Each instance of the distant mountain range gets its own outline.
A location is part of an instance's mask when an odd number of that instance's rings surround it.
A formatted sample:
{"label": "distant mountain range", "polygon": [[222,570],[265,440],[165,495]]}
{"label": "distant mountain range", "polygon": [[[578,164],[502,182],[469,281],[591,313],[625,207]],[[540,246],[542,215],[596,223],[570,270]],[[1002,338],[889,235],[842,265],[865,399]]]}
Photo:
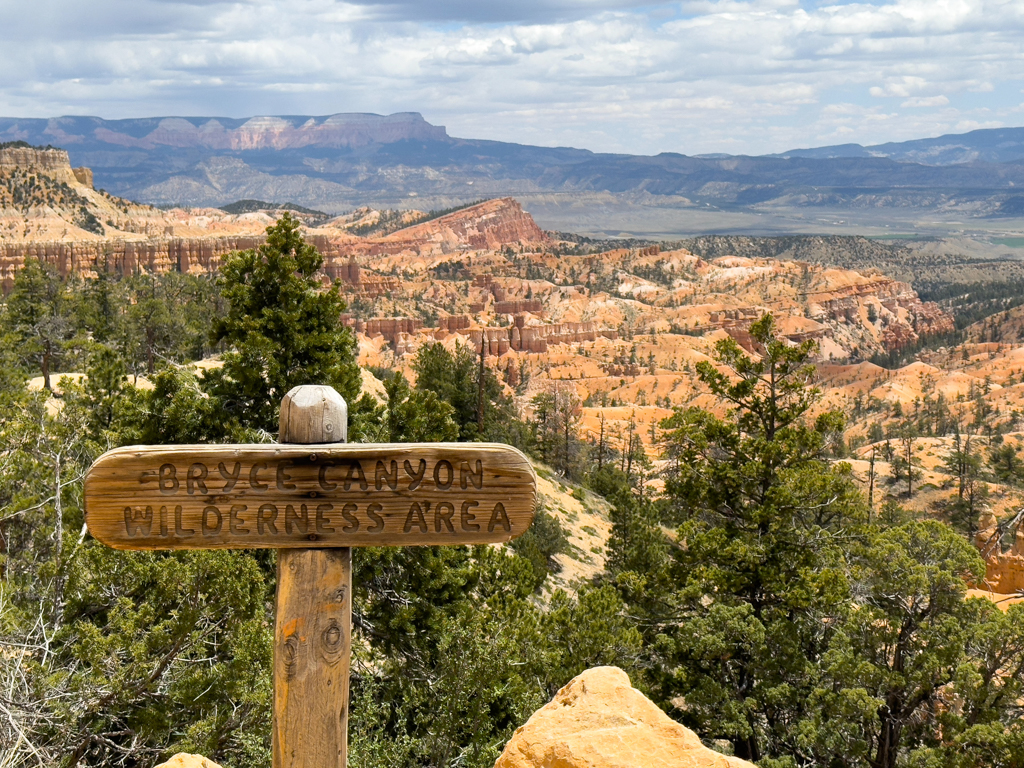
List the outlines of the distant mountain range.
{"label": "distant mountain range", "polygon": [[844,144],[811,149],[796,149],[774,156],[788,158],[797,157],[819,159],[883,157],[898,161],[943,166],[975,162],[1006,163],[1024,159],[1024,128],[1001,128],[997,129],[982,129],[963,134],[949,134],[934,138],[880,144],[866,147],[858,144]]}
{"label": "distant mountain range", "polygon": [[1024,215],[1024,132],[1024,128],[995,129],[868,147],[852,144],[792,151],[770,156],[689,156],[673,153],[645,156],[596,153],[581,149],[543,147],[453,137],[415,112],[384,116],[365,114],[257,117],[246,119],[177,117],[109,120],[93,117],[63,117],[48,119],[0,118],[0,142],[19,141],[68,149],[73,165],[92,167],[96,186],[123,197],[160,205],[223,205],[241,199],[259,199],[337,212],[362,205],[405,207],[443,207],[486,197],[603,194],[634,204],[749,212],[802,209],[913,209],[957,212],[976,218]]}

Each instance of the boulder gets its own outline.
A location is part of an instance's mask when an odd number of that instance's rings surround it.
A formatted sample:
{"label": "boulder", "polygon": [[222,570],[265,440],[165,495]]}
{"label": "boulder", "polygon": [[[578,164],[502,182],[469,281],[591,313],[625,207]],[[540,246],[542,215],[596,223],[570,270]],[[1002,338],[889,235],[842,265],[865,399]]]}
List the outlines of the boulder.
{"label": "boulder", "polygon": [[221,768],[218,764],[200,755],[184,753],[178,753],[168,760],[155,768]]}
{"label": "boulder", "polygon": [[626,673],[615,667],[597,667],[584,672],[562,688],[551,702],[536,712],[514,735],[493,768],[754,768],[752,763],[716,752],[705,747],[695,733],[672,720],[658,707],[632,686]]}

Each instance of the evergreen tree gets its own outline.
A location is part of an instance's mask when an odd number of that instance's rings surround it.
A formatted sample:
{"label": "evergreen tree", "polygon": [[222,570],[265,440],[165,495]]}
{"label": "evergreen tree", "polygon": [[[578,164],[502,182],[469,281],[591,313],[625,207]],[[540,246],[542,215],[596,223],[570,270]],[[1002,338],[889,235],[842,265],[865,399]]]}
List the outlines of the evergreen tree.
{"label": "evergreen tree", "polygon": [[[1020,696],[1024,656],[1019,615],[1005,622],[990,601],[965,600],[964,574],[978,580],[984,575],[984,564],[972,544],[939,522],[912,522],[880,532],[872,538],[853,570],[858,596],[857,608],[844,614],[822,663],[825,673],[808,709],[813,725],[803,731],[812,737],[802,760],[829,762],[840,754],[845,762],[879,768],[894,768],[901,764],[928,764],[925,754],[941,763],[957,756],[953,736],[969,741],[979,736],[968,731],[982,722],[1000,724],[994,735],[1002,738],[1009,713],[1019,711],[1019,704],[1008,699]],[[1007,648],[992,646],[991,631],[998,625],[1006,632]],[[1019,750],[1011,765],[1024,758]]]}
{"label": "evergreen tree", "polygon": [[365,395],[355,408],[359,425],[360,437],[369,442],[420,442],[453,441],[458,437],[458,426],[454,420],[454,410],[447,402],[441,401],[433,391],[412,389],[402,373],[395,372],[384,380],[386,404],[380,405],[369,401],[369,395]]}
{"label": "evergreen tree", "polygon": [[[413,369],[416,375],[416,388],[421,391],[431,392],[454,409],[454,418],[459,428],[459,441],[482,439],[478,425],[480,394],[487,401],[492,403],[500,399],[501,391],[500,385],[491,370],[485,367],[481,373],[478,357],[469,345],[460,345],[451,353],[440,341],[425,345],[420,349],[413,364]],[[488,414],[485,407],[484,416],[486,422]]]}
{"label": "evergreen tree", "polygon": [[72,297],[56,270],[35,258],[27,258],[22,268],[16,274],[13,289],[7,299],[7,316],[20,340],[18,350],[25,361],[30,362],[41,372],[45,389],[52,390],[51,373],[61,363],[66,344],[74,335]]}
{"label": "evergreen tree", "polygon": [[168,357],[175,340],[174,317],[175,313],[160,289],[163,279],[152,275],[142,275],[134,280],[136,300],[129,309],[129,321],[132,331],[131,355],[134,361],[144,364],[144,371],[151,376],[156,372],[157,364]]}
{"label": "evergreen tree", "polygon": [[225,316],[214,323],[210,342],[227,344],[223,368],[210,374],[210,391],[218,398],[225,413],[241,425],[271,432],[276,431],[279,403],[291,388],[304,384],[332,385],[348,402],[355,402],[360,386],[360,375],[355,362],[355,344],[352,334],[341,322],[345,304],[335,287],[323,288],[319,274],[324,258],[302,239],[299,222],[287,213],[267,231],[267,242],[258,248],[232,254],[224,261],[219,282],[228,307]]}
{"label": "evergreen tree", "polygon": [[585,466],[585,454],[578,430],[582,420],[582,404],[573,389],[560,387],[550,391],[541,392],[534,396],[531,403],[533,407],[536,441],[542,460],[559,470],[565,478],[580,480]]}
{"label": "evergreen tree", "polygon": [[717,343],[718,368],[707,361],[698,364],[698,375],[713,394],[736,407],[730,419],[723,419],[697,409],[679,410],[662,424],[672,469],[666,482],[667,517],[679,523],[678,539],[687,545],[672,549],[674,589],[662,597],[671,617],[654,616],[661,624],[657,641],[660,687],[666,700],[682,695],[687,703],[683,718],[705,737],[729,739],[737,756],[753,760],[792,754],[799,736],[798,729],[836,613],[849,597],[841,544],[844,527],[866,519],[865,506],[846,465],[832,465],[822,457],[826,435],[841,425],[839,414],[823,414],[812,427],[804,423],[817,392],[809,385],[813,371],[808,362],[814,344],[791,345],[776,335],[774,320],[767,314],[749,330],[761,353],[755,360],[729,338]]}
{"label": "evergreen tree", "polygon": [[1005,442],[1000,445],[993,447],[989,453],[989,465],[996,480],[1001,483],[1019,485],[1024,479],[1024,462],[1020,457],[1020,450],[1018,446]]}
{"label": "evergreen tree", "polygon": [[102,263],[97,265],[97,277],[86,284],[80,306],[80,325],[89,329],[95,341],[106,344],[114,343],[122,337],[125,312],[129,304],[123,282],[119,282],[110,270],[105,256]]}
{"label": "evergreen tree", "polygon": [[975,448],[973,436],[969,433],[963,437],[958,430],[954,435],[954,443],[945,463],[945,470],[957,479],[957,496],[949,506],[950,521],[956,529],[970,536],[974,534],[980,506],[988,496],[987,488],[980,478],[982,464],[981,457]]}

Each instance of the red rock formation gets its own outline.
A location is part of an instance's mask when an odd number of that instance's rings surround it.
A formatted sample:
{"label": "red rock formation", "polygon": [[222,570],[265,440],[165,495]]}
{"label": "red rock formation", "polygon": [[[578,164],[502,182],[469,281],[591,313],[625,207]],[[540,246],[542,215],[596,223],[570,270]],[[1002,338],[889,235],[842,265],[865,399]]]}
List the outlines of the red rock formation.
{"label": "red rock formation", "polygon": [[[486,306],[486,294],[490,293],[494,299],[492,310],[498,314],[512,314],[528,312],[532,314],[542,314],[544,309],[543,302],[538,299],[514,298],[517,293],[521,295],[524,291],[514,289],[510,292],[506,286],[496,281],[493,274],[478,274],[473,277],[472,287],[484,292],[484,300],[480,302],[474,302],[473,306],[479,307],[478,311],[482,311]],[[523,281],[514,281],[521,285]]]}
{"label": "red rock formation", "polygon": [[444,335],[461,331],[469,328],[472,324],[472,317],[469,315],[451,315],[438,318],[438,331]]}
{"label": "red rock formation", "polygon": [[224,255],[233,251],[258,247],[266,238],[253,236],[229,236],[201,238],[153,238],[138,241],[106,240],[75,242],[0,243],[0,286],[5,292],[11,289],[16,271],[21,268],[26,258],[35,258],[56,268],[62,276],[72,273],[87,274],[106,269],[126,276],[141,270],[160,272],[175,270],[183,272],[212,272],[217,270]]}
{"label": "red rock formation", "polygon": [[42,172],[58,181],[62,181],[69,184],[78,183],[74,173],[71,168],[69,156],[65,150],[52,148],[46,149],[41,149],[21,147],[11,147],[0,150],[0,171],[18,168],[23,169],[33,169]]}
{"label": "red rock formation", "polygon": [[529,214],[525,212],[517,201],[512,198],[501,198],[485,202],[397,232],[385,239],[399,242],[408,241],[440,242],[452,236],[460,243],[475,249],[498,249],[508,244],[523,243],[545,243],[548,239]]}
{"label": "red rock formation", "polygon": [[489,356],[502,356],[510,350],[509,328],[472,328],[463,333],[470,338],[474,349],[479,350],[482,338],[486,341],[485,354]]}
{"label": "red rock formation", "polygon": [[889,351],[914,342],[921,336],[949,332],[954,329],[952,318],[933,302],[922,302],[910,285],[878,275],[861,282],[809,293],[807,299],[810,317],[819,320],[837,320],[854,323],[859,322],[861,299],[874,297],[891,313],[898,314],[901,309],[906,311],[911,319],[910,327],[892,324],[883,330],[883,343]]}
{"label": "red rock formation", "polygon": [[511,328],[511,349],[537,353],[546,352],[550,344],[569,344],[593,341],[600,337],[614,339],[618,337],[618,331],[602,328],[596,322],[543,324],[527,326],[517,324]]}
{"label": "red rock formation", "polygon": [[348,285],[356,287],[361,286],[361,271],[359,266],[354,257],[350,257],[346,262],[340,259],[330,259],[325,262],[324,270],[326,275],[332,280],[340,280]]}
{"label": "red rock formation", "polygon": [[405,228],[382,238],[338,241],[337,246],[341,253],[356,255],[362,254],[377,255],[397,254],[407,251],[422,255],[443,254],[468,249],[474,250],[497,249],[513,244],[533,244],[546,243],[548,239],[529,214],[512,197],[487,201],[420,224]]}
{"label": "red rock formation", "polygon": [[1000,533],[996,516],[987,510],[980,516],[978,533],[975,538],[975,542],[986,562],[986,572],[985,587],[1000,594],[1009,594],[1024,591],[1024,530],[1016,530],[1014,545],[1010,550],[1003,552],[1000,540]]}
{"label": "red rock formation", "polygon": [[362,333],[369,337],[382,336],[394,345],[400,334],[414,334],[422,327],[422,323],[419,319],[403,317],[395,318],[373,318],[365,320],[353,319],[351,324],[357,332]]}
{"label": "red rock formation", "polygon": [[923,302],[917,299],[916,303],[912,303],[912,312],[914,319],[914,329],[920,336],[952,332],[954,328],[954,319],[935,302]]}
{"label": "red rock formation", "polygon": [[544,310],[542,301],[535,299],[526,300],[496,301],[493,306],[493,311],[497,314],[513,314],[530,313],[536,315],[542,315]]}
{"label": "red rock formation", "polygon": [[477,274],[473,276],[472,285],[474,288],[478,288],[489,291],[492,291],[494,286],[494,276],[491,274]]}

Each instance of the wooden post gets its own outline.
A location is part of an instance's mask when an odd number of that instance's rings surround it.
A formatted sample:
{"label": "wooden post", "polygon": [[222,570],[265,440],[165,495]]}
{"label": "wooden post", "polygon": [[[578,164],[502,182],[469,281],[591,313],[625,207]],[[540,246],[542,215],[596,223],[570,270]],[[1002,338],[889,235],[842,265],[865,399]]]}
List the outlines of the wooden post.
{"label": "wooden post", "polygon": [[[347,733],[351,632],[351,547],[324,549],[278,549],[274,662],[273,768],[345,768],[347,761]],[[347,441],[347,405],[335,389],[325,386],[300,386],[290,391],[282,401],[279,438],[280,443],[313,444]]]}
{"label": "wooden post", "polygon": [[131,550],[269,548],[278,549],[278,579],[275,618],[273,768],[346,768],[351,631],[351,546],[396,546],[490,544],[510,541],[526,531],[534,518],[537,480],[527,457],[506,445],[452,443],[347,445],[347,405],[330,386],[302,386],[290,391],[281,404],[279,444],[125,446],[108,451],[94,462],[84,481],[85,515],[91,534],[110,547]]}

